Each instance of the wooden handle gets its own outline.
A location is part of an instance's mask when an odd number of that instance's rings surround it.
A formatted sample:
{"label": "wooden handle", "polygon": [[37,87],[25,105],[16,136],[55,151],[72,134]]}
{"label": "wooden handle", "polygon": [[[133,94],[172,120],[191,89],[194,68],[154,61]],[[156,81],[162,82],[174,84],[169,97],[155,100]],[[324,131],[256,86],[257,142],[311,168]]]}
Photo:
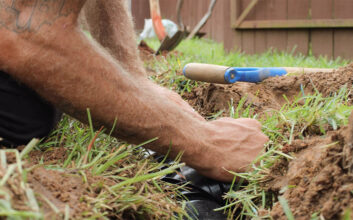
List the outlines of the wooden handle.
{"label": "wooden handle", "polygon": [[311,68],[295,67],[283,67],[287,72],[288,73],[296,74],[297,73],[313,73],[322,72],[326,73],[329,72],[333,72],[334,70],[335,69],[323,68]]}
{"label": "wooden handle", "polygon": [[230,67],[217,65],[210,64],[190,63],[184,67],[184,68],[183,72],[185,76],[186,77],[193,80],[201,81],[206,82],[215,83],[228,84],[225,80],[225,76],[226,70]]}
{"label": "wooden handle", "polygon": [[162,22],[162,18],[161,16],[159,0],[150,0],[150,12],[153,24],[154,30],[159,40],[162,41],[167,35],[164,27]]}

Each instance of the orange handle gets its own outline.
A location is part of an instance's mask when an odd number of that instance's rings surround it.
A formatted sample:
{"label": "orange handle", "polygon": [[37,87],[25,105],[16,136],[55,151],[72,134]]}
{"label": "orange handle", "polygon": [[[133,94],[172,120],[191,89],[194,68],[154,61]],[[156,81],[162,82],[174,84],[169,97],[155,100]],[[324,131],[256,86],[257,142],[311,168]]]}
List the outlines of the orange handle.
{"label": "orange handle", "polygon": [[160,10],[159,0],[150,0],[150,11],[154,29],[157,36],[160,41],[162,41],[166,36],[166,32],[164,27],[162,23],[162,19],[161,15]]}

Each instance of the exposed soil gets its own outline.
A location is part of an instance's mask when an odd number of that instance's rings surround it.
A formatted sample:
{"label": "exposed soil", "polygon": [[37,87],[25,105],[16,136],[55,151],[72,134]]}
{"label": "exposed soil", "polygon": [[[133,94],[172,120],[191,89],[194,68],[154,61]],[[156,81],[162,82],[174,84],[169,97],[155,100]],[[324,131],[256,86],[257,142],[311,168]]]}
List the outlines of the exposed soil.
{"label": "exposed soil", "polygon": [[[171,196],[174,189],[170,187],[166,188],[164,193],[149,193],[150,197],[145,197],[149,204],[153,203],[162,212],[156,214],[145,211],[144,202],[140,201],[130,207],[121,207],[125,204],[119,204],[119,197],[107,190],[110,187],[119,183],[119,180],[103,176],[93,175],[90,170],[68,169],[53,170],[46,168],[42,165],[38,165],[40,160],[47,166],[54,163],[60,163],[67,157],[66,152],[63,148],[55,148],[46,152],[35,151],[30,154],[30,159],[23,162],[23,168],[30,170],[26,174],[26,184],[22,180],[22,176],[16,167],[13,175],[7,180],[5,185],[0,187],[1,192],[5,191],[9,196],[12,208],[21,211],[36,211],[35,207],[33,207],[28,199],[28,189],[33,190],[41,212],[44,216],[44,219],[64,219],[68,210],[70,219],[85,219],[94,215],[93,208],[98,209],[106,214],[109,219],[138,219],[142,216],[147,217],[144,219],[154,219],[154,216],[164,216],[169,212],[180,209],[178,204],[165,201],[165,197]],[[133,178],[141,167],[136,166],[134,170],[128,169],[118,174],[128,178]],[[136,191],[131,193],[141,194],[144,187],[151,187],[153,183],[135,183]],[[16,164],[16,155],[12,152],[6,154],[7,168],[13,164]],[[103,194],[109,194],[104,199],[105,206],[99,206],[96,199]],[[8,170],[0,166],[0,181],[5,175]],[[120,162],[122,167],[127,166],[124,162]],[[4,199],[4,195],[0,194],[0,199]],[[134,160],[138,160],[137,156]]]}
{"label": "exposed soil", "polygon": [[[282,151],[293,156],[293,160],[282,159],[273,167],[263,186],[267,190],[285,198],[289,205],[296,219],[309,219],[313,215],[321,216],[325,219],[340,219],[347,209],[353,210],[353,175],[348,169],[352,170],[353,156],[352,150],[353,142],[353,116],[350,117],[350,127],[344,127],[337,131],[331,131],[325,136],[311,136],[303,140],[294,140],[291,145],[284,146]],[[344,85],[351,87],[353,83],[353,64],[330,73],[319,73],[269,78],[260,84],[242,83],[236,83],[231,85],[205,84],[201,87],[193,89],[191,93],[184,94],[185,99],[204,116],[208,116],[222,110],[224,115],[228,115],[229,104],[232,98],[235,108],[242,97],[247,97],[243,107],[252,106],[255,112],[260,114],[270,109],[278,109],[287,102],[283,95],[290,101],[305,94],[313,94],[316,89],[326,97],[337,91]],[[280,203],[276,201],[270,214],[275,219],[287,219]],[[352,96],[349,96],[349,103],[352,104]]]}
{"label": "exposed soil", "polygon": [[[34,167],[26,174],[27,178],[28,188],[31,188],[35,193],[41,209],[44,214],[44,219],[61,219],[64,215],[66,206],[70,207],[70,216],[73,218],[79,218],[83,212],[88,210],[91,208],[88,203],[83,199],[87,196],[94,198],[97,194],[92,186],[100,180],[86,172],[87,179],[87,183],[85,183],[82,177],[78,173],[78,171],[58,171],[45,169],[41,166],[33,166],[38,163],[32,163],[39,159],[39,151],[31,154],[35,160],[31,161],[27,161],[24,165],[24,167]],[[11,204],[16,210],[31,211],[28,205],[26,190],[23,187],[21,180],[21,175],[18,173],[10,178],[2,189],[11,195]],[[55,152],[62,152],[61,148],[57,148],[57,150],[45,153],[41,157],[43,162],[48,162],[52,163],[56,161],[64,159],[63,154],[55,155]],[[16,163],[16,157],[14,153],[7,153],[7,161],[8,165]],[[0,177],[3,178],[6,172],[0,165]],[[15,172],[19,172],[16,168]]]}
{"label": "exposed soil", "polygon": [[[309,219],[313,215],[321,216],[325,219],[338,219],[349,209],[353,210],[353,176],[344,165],[345,158],[343,153],[345,148],[350,148],[352,143],[350,137],[352,130],[346,126],[338,131],[329,132],[326,137],[315,137],[304,140],[297,140],[285,149],[288,151],[299,151],[293,154],[294,160],[288,161],[285,159],[280,160],[272,169],[267,181],[264,185],[265,188],[276,193],[285,198],[290,207],[295,219]],[[283,211],[282,205],[278,202],[275,203],[271,212],[271,216],[275,219],[287,219]],[[348,159],[352,162],[352,157]]]}
{"label": "exposed soil", "polygon": [[202,87],[194,88],[191,93],[186,93],[182,96],[199,112],[204,116],[208,116],[219,111],[224,110],[224,115],[228,115],[229,105],[232,99],[235,108],[242,98],[247,97],[243,107],[253,105],[255,113],[260,113],[270,109],[278,109],[287,102],[283,95],[290,101],[294,100],[297,97],[302,96],[302,91],[306,94],[311,94],[315,92],[315,88],[326,96],[338,91],[342,86],[346,85],[351,86],[353,83],[353,64],[348,66],[337,70],[331,73],[325,73],[303,74],[294,76],[286,76],[270,78],[258,84],[239,82],[229,85],[213,84],[205,83]]}
{"label": "exposed soil", "polygon": [[28,181],[31,187],[37,194],[41,195],[39,201],[43,204],[42,208],[46,218],[58,215],[49,205],[44,198],[50,201],[61,213],[65,213],[65,206],[70,206],[70,216],[73,218],[80,216],[81,213],[88,210],[91,208],[87,202],[83,199],[85,196],[89,196],[94,197],[96,193],[90,191],[89,184],[96,182],[93,178],[89,178],[88,183],[85,184],[82,177],[76,173],[63,172],[45,169],[41,167],[35,169],[30,173]]}

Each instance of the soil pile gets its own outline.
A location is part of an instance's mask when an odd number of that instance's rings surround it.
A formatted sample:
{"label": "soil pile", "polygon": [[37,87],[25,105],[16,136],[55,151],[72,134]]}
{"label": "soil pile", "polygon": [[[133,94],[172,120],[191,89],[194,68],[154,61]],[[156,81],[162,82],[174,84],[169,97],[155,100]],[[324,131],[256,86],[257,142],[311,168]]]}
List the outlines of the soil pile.
{"label": "soil pile", "polygon": [[138,48],[141,60],[146,61],[153,59],[153,57],[155,53],[155,51],[147,45],[145,41],[141,41],[139,45],[138,44]]}
{"label": "soil pile", "polygon": [[[353,120],[351,120],[349,127],[342,128],[338,131],[331,131],[325,138],[317,137],[294,141],[291,145],[284,148],[285,153],[296,152],[293,156],[296,158],[290,161],[283,159],[278,161],[276,165],[272,167],[271,174],[264,186],[267,190],[272,191],[286,199],[291,210],[296,219],[310,219],[311,216],[321,216],[325,219],[340,219],[348,209],[353,210],[353,174],[349,170],[349,166],[353,161],[351,156],[346,152],[352,150],[352,136]],[[284,213],[283,208],[279,202],[275,203],[271,212],[271,216],[275,219],[287,219]]]}
{"label": "soil pile", "polygon": [[[292,144],[285,146],[282,151],[291,155],[294,160],[282,159],[273,167],[262,186],[267,190],[282,197],[286,200],[292,212],[296,219],[309,219],[313,216],[324,217],[320,219],[340,219],[348,209],[353,210],[353,176],[352,167],[353,159],[352,155],[353,141],[353,114],[348,127],[328,132],[326,136],[318,136],[312,134],[303,140],[293,140]],[[336,92],[345,85],[350,89],[353,83],[353,63],[346,67],[338,69],[331,73],[319,73],[287,76],[270,78],[258,84],[245,83],[241,82],[230,85],[206,84],[201,87],[193,89],[191,93],[185,93],[184,98],[205,117],[224,109],[224,115],[228,116],[229,103],[232,98],[235,108],[243,97],[246,97],[244,107],[251,105],[258,114],[270,109],[280,109],[287,101],[284,96],[290,101],[303,95],[313,94],[317,90],[326,97]],[[276,201],[270,214],[275,219],[287,219],[281,204]],[[349,97],[349,103],[352,104],[352,97]]]}
{"label": "soil pile", "polygon": [[353,63],[348,66],[336,70],[331,73],[320,73],[293,75],[269,78],[261,83],[256,84],[252,83],[238,82],[234,84],[226,85],[205,83],[202,87],[194,88],[190,93],[186,93],[182,96],[199,112],[204,116],[208,116],[219,111],[224,110],[224,115],[228,115],[229,105],[233,99],[234,106],[236,107],[240,100],[245,97],[244,107],[253,106],[256,114],[271,109],[278,109],[287,102],[284,96],[290,101],[305,94],[310,94],[314,93],[316,89],[321,93],[326,96],[338,91],[343,85],[351,86],[353,83]]}
{"label": "soil pile", "polygon": [[[120,189],[123,195],[118,195],[109,188],[121,182],[122,181],[109,175],[94,175],[91,169],[84,169],[74,168],[61,169],[55,168],[51,169],[37,164],[42,163],[49,167],[52,164],[62,163],[67,157],[69,152],[61,147],[50,149],[47,152],[36,151],[32,151],[28,160],[23,160],[23,169],[18,169],[16,164],[18,160],[15,153],[6,153],[6,167],[1,162],[0,171],[0,179],[5,178],[11,167],[15,166],[12,176],[10,175],[4,185],[0,186],[0,192],[6,192],[6,200],[13,209],[20,211],[26,211],[36,213],[42,213],[44,219],[63,219],[68,216],[71,219],[85,219],[92,216],[101,217],[94,211],[97,210],[101,213],[105,213],[106,217],[110,219],[138,219],[142,216],[151,219],[172,215],[173,211],[181,210],[178,204],[170,202],[164,198],[171,197],[175,189],[166,185],[160,184],[160,187],[165,188],[165,192],[151,192],[155,183],[159,185],[160,181],[156,182],[137,182],[126,187],[130,190]],[[127,169],[115,174],[127,178],[133,178],[142,167],[136,165],[133,169]],[[144,155],[132,155],[131,160],[141,161]],[[28,192],[33,192],[37,205],[32,204]],[[127,160],[120,163],[116,166],[126,167],[131,163]],[[146,203],[153,207],[155,210],[146,209]],[[140,195],[135,197],[130,197],[126,194]],[[24,175],[26,176],[26,181],[22,180]],[[4,195],[0,195],[0,200],[4,198]]]}
{"label": "soil pile", "polygon": [[[93,207],[82,198],[89,197],[95,197],[97,195],[91,186],[95,184],[98,180],[87,173],[87,182],[85,183],[82,177],[76,172],[48,170],[40,166],[35,166],[26,174],[27,178],[27,183],[23,185],[24,183],[21,179],[21,173],[17,168],[14,172],[17,174],[11,176],[7,182],[2,188],[11,198],[11,205],[15,210],[30,211],[35,210],[35,207],[29,207],[28,190],[29,188],[35,192],[37,200],[40,204],[40,208],[44,214],[44,219],[60,219],[65,213],[66,206],[70,207],[70,216],[73,218],[79,218],[83,212],[87,211]],[[8,153],[7,158],[8,166],[16,163],[16,156],[12,153]],[[0,178],[3,178],[7,171],[0,166]],[[45,161],[54,161],[48,153]],[[28,168],[33,166],[32,162],[27,162],[25,166]]]}

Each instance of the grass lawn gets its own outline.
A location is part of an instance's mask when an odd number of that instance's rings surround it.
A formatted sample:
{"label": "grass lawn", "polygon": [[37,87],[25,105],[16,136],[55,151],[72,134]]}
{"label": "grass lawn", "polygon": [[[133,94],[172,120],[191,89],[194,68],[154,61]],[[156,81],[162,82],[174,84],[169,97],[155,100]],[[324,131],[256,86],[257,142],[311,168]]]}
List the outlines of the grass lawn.
{"label": "grass lawn", "polygon": [[[167,167],[161,162],[156,162],[142,147],[145,143],[135,146],[117,140],[109,136],[110,130],[95,131],[92,127],[92,123],[86,126],[65,115],[57,128],[49,138],[38,143],[34,140],[20,152],[16,150],[0,150],[1,167],[0,172],[0,216],[6,216],[10,219],[47,218],[48,214],[67,219],[74,213],[75,218],[105,219],[114,218],[123,219],[135,217],[140,218],[147,217],[161,219],[177,219],[186,214],[184,208],[186,202],[180,199],[179,186],[163,182],[160,178],[184,165],[177,162]],[[234,188],[225,195],[228,204],[218,211],[226,211],[230,218],[258,217],[261,210],[268,210],[277,198],[275,194],[268,192],[261,187],[261,181],[265,178],[273,164],[281,158],[293,159],[291,155],[281,152],[284,145],[291,144],[294,138],[304,138],[303,131],[311,127],[317,127],[322,135],[326,134],[327,128],[336,129],[347,123],[352,107],[346,104],[351,88],[344,87],[333,96],[325,97],[319,92],[310,95],[306,94],[286,104],[280,109],[265,116],[255,115],[251,105],[244,105],[245,98],[235,105],[229,105],[230,117],[255,117],[263,123],[263,131],[270,137],[270,141],[266,146],[267,151],[257,159],[253,166],[253,170],[246,173],[234,173]],[[187,80],[180,74],[184,65],[190,62],[198,62],[241,67],[258,66],[275,67],[286,66],[335,68],[347,65],[348,61],[340,59],[333,60],[270,51],[260,55],[247,55],[240,53],[225,53],[221,45],[208,40],[194,40],[181,42],[175,51],[164,57],[160,56],[152,58],[145,62],[146,69],[156,72],[150,78],[159,84],[174,90],[183,95],[204,84]],[[52,201],[51,197],[32,187],[33,183],[42,181],[32,171],[41,166],[50,171],[48,175],[65,175],[65,179],[73,177],[82,180],[82,190],[74,202]],[[291,211],[287,208],[285,200],[281,200],[287,216],[291,216]],[[158,41],[151,40],[147,42],[152,48],[158,47]],[[55,158],[56,149],[61,149],[63,153]],[[79,210],[74,210],[75,204],[84,204]],[[88,109],[87,117],[92,121]]]}

